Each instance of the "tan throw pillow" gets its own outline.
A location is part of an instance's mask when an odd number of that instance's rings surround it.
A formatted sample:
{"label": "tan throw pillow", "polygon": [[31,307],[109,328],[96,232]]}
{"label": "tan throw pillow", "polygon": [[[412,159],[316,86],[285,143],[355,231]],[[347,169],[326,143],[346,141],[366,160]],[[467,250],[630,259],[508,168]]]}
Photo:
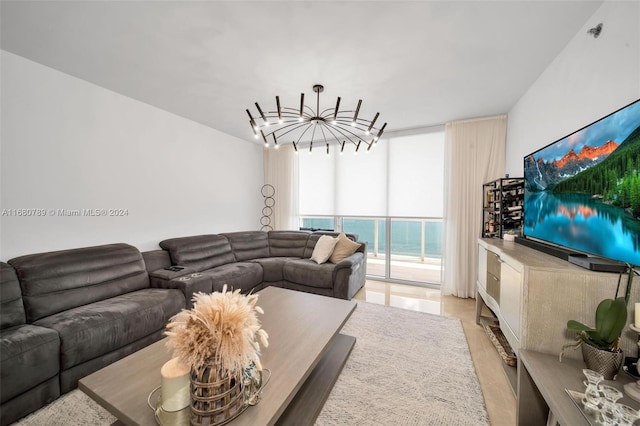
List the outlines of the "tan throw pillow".
{"label": "tan throw pillow", "polygon": [[333,238],[327,235],[322,235],[318,240],[316,244],[312,254],[311,259],[312,260],[319,264],[325,263],[330,257],[339,238]]}
{"label": "tan throw pillow", "polygon": [[360,243],[355,242],[350,239],[342,232],[338,237],[337,243],[330,258],[330,262],[336,264],[353,254],[360,247]]}

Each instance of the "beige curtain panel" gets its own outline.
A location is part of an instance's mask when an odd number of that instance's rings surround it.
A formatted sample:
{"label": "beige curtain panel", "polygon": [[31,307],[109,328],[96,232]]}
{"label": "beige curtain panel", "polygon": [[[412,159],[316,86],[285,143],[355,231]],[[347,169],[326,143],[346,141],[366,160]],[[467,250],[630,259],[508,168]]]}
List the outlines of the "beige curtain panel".
{"label": "beige curtain panel", "polygon": [[481,234],[481,217],[483,205],[482,194],[482,184],[503,176],[505,168],[506,115],[487,118],[450,122],[445,126],[445,184],[443,258],[444,264],[442,294],[466,298],[475,296],[478,255],[477,240]]}

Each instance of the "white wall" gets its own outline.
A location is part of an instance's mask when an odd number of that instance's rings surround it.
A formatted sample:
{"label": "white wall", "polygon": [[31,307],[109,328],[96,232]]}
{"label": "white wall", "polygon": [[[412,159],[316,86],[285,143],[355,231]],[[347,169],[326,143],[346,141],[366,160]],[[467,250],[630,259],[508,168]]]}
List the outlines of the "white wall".
{"label": "white wall", "polygon": [[[509,112],[508,117],[506,164],[506,172],[513,176],[522,176],[524,156],[565,136],[640,98],[640,2],[609,1],[604,3]],[[587,34],[587,30],[603,22],[603,31],[597,39]],[[543,23],[540,31],[544,31]]]}
{"label": "white wall", "polygon": [[[1,148],[1,183],[0,258],[4,261],[22,254],[126,241],[143,251],[158,248],[157,243],[166,238],[206,233],[258,229],[262,206],[262,148],[213,129],[121,95],[7,52],[1,54],[2,111]],[[127,209],[127,216],[60,216],[57,209]],[[44,209],[45,216],[19,217],[10,209]]]}

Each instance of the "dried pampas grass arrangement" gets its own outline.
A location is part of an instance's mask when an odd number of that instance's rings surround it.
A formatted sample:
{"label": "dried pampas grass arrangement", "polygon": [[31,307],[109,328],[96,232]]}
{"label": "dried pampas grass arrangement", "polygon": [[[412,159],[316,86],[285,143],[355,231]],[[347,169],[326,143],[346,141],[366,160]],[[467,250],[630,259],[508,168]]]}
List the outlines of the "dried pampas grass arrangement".
{"label": "dried pampas grass arrangement", "polygon": [[259,339],[264,347],[268,347],[268,334],[262,329],[256,313],[264,314],[263,310],[257,305],[258,294],[242,295],[239,290],[228,292],[226,284],[222,291],[209,294],[200,293],[194,294],[194,307],[190,310],[184,310],[172,317],[167,326],[168,345],[174,349],[175,354],[183,365],[192,369],[213,362],[219,364],[231,376],[241,373],[253,361],[258,369],[262,369],[259,358],[260,352]]}

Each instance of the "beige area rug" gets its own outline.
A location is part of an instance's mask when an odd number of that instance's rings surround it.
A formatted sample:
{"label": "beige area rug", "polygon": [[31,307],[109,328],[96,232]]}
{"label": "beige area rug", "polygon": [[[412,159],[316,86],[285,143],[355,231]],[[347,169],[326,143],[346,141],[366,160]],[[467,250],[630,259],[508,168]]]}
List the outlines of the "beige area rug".
{"label": "beige area rug", "polygon": [[[357,337],[356,344],[316,423],[320,426],[335,425],[429,425],[464,426],[490,425],[484,402],[460,320],[361,302],[359,302],[356,310],[341,332]],[[74,390],[19,422],[19,426],[109,425],[117,420],[79,390]]]}

